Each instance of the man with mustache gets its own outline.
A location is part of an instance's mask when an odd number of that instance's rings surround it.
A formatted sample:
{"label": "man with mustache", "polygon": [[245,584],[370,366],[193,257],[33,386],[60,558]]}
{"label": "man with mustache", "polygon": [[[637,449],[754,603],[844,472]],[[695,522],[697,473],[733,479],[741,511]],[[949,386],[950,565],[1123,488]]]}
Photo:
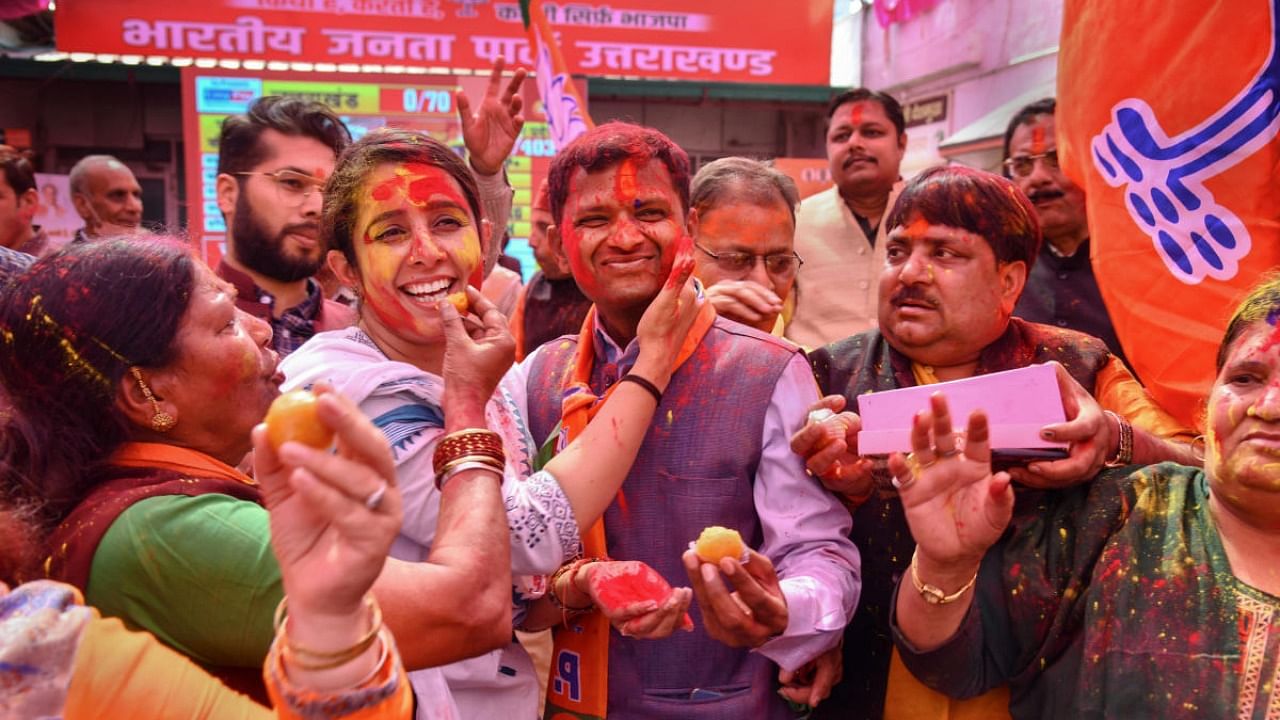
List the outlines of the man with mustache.
{"label": "man with mustache", "polygon": [[[1106,464],[1152,463],[1170,459],[1198,465],[1187,442],[1193,435],[1162,411],[1099,339],[1072,330],[1027,322],[1011,315],[1039,251],[1041,236],[1036,209],[1007,179],[966,167],[931,168],[907,183],[887,217],[886,259],[879,278],[879,327],[815,350],[809,358],[825,396],[819,406],[838,412],[863,394],[957,379],[1055,361],[1067,422],[1042,428],[1043,438],[1070,443],[1066,459],[1026,461],[1009,471],[1024,486],[1050,488],[1089,480]],[[863,595],[844,640],[844,679],[814,718],[943,717],[947,700],[919,686],[899,665],[891,671],[892,644],[888,621],[894,587],[909,567],[914,542],[884,462],[858,456],[856,441],[862,423],[855,413],[846,412],[809,424],[792,438],[792,449],[806,457],[806,468],[843,497],[853,516],[852,537],[863,558]],[[1006,715],[1007,695],[995,692],[971,718]],[[842,714],[828,714],[828,708],[842,708]],[[886,687],[894,698],[886,703]]]}
{"label": "man with mustache", "polygon": [[1030,321],[1074,329],[1102,339],[1110,350],[1123,359],[1124,355],[1093,273],[1089,255],[1090,243],[1083,190],[1068,178],[1059,167],[1055,134],[1055,99],[1046,98],[1025,106],[1012,117],[1004,136],[1004,173],[1028,196],[1037,211],[1045,241],[1027,281],[1027,286],[1014,311],[1017,316]]}
{"label": "man with mustache", "polygon": [[834,187],[804,199],[796,218],[795,250],[805,261],[796,274],[796,306],[785,336],[804,347],[817,347],[876,326],[876,278],[884,261],[885,233],[881,219],[892,204],[899,186],[899,168],[907,143],[903,112],[897,100],[886,94],[859,87],[836,96],[829,105],[826,147]]}
{"label": "man with mustache", "polygon": [[[315,276],[326,256],[319,231],[324,185],[335,166],[337,157],[351,141],[350,133],[337,115],[324,104],[282,96],[267,96],[255,101],[246,114],[226,117],[220,134],[216,198],[227,228],[226,250],[216,272],[238,289],[237,307],[272,324],[274,349],[283,356],[293,352],[317,332],[344,328],[356,322],[351,308],[327,298]],[[527,73],[520,68],[502,89],[503,62],[496,62],[485,95],[475,114],[461,90],[456,100],[465,143],[480,190],[484,213],[497,227],[504,227],[510,212],[512,192],[501,170],[522,127],[520,87]],[[486,262],[486,273],[495,265],[496,252]]]}

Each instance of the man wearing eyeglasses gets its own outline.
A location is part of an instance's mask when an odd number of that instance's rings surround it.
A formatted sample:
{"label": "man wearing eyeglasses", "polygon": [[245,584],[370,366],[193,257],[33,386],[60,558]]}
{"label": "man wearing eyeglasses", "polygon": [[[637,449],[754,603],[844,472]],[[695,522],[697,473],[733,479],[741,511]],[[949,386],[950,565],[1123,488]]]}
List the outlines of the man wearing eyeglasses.
{"label": "man wearing eyeglasses", "polygon": [[1016,183],[1032,202],[1037,212],[1045,240],[1028,278],[1026,288],[1015,308],[1015,314],[1029,321],[1078,330],[1102,339],[1110,351],[1123,359],[1124,355],[1099,291],[1089,258],[1089,235],[1083,190],[1069,179],[1059,168],[1055,132],[1055,99],[1046,98],[1025,106],[1012,117],[1004,136],[1004,174]]}
{"label": "man wearing eyeglasses", "polygon": [[319,226],[323,198],[322,187],[335,166],[337,156],[351,141],[350,134],[339,118],[324,104],[271,95],[257,100],[244,115],[229,116],[224,122],[219,140],[219,163],[216,190],[217,203],[228,228],[226,250],[216,272],[238,288],[238,307],[272,324],[274,348],[283,356],[291,352],[317,332],[345,327],[355,322],[351,309],[325,298],[315,276],[325,257]]}
{"label": "man wearing eyeglasses", "polygon": [[796,272],[803,262],[794,249],[795,227],[795,208],[799,201],[797,188],[791,178],[765,163],[741,157],[730,157],[717,160],[702,167],[692,181],[689,222],[695,243],[696,272],[706,289],[707,296],[720,315],[776,336],[782,335],[782,313],[795,283]]}
{"label": "man wearing eyeglasses", "polygon": [[[351,308],[326,298],[316,276],[327,254],[319,235],[324,185],[335,167],[337,157],[352,139],[339,117],[324,104],[281,96],[268,96],[256,100],[244,115],[231,115],[222,123],[215,197],[228,229],[226,250],[216,272],[238,289],[237,307],[271,323],[273,347],[283,356],[293,352],[316,333],[346,327],[356,320]],[[496,62],[485,96],[474,114],[461,91],[457,100],[464,140],[481,193],[484,215],[500,228],[506,225],[511,205],[511,191],[501,170],[522,127],[520,88],[526,72],[519,69],[502,90],[502,62]],[[486,262],[487,273],[496,261],[496,252]]]}

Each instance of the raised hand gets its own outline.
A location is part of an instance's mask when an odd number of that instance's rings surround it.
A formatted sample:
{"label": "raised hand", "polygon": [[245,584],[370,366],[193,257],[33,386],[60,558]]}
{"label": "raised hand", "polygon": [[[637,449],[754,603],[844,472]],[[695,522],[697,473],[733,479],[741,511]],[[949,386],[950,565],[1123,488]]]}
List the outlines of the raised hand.
{"label": "raised hand", "polygon": [[826,488],[850,498],[864,498],[873,488],[872,468],[874,463],[857,455],[857,434],[862,427],[859,416],[851,412],[843,412],[847,401],[840,395],[827,395],[809,408],[809,419],[805,426],[793,435],[790,442],[791,450],[804,458],[808,472],[819,479]]}
{"label": "raised hand", "polygon": [[[708,635],[729,646],[755,648],[785,631],[789,620],[788,607],[772,562],[767,557],[749,549],[749,561],[744,565],[735,558],[722,558],[719,564],[703,562],[693,550],[686,551],[682,557]],[[722,573],[733,587],[732,592],[722,578]]]}
{"label": "raised hand", "polygon": [[1067,422],[1044,426],[1041,434],[1048,440],[1069,442],[1069,456],[1062,460],[1033,462],[1024,468],[1013,468],[1009,472],[1013,479],[1023,484],[1041,488],[1063,487],[1091,480],[1101,469],[1107,458],[1114,454],[1116,440],[1106,415],[1094,397],[1077,382],[1059,362],[1054,364]]}
{"label": "raised hand", "polygon": [[379,574],[402,521],[401,496],[396,488],[394,464],[385,438],[353,404],[324,385],[317,385],[319,419],[337,434],[336,455],[294,442],[285,443],[278,454],[266,439],[266,425],[259,424],[252,433],[257,478],[270,514],[271,542],[279,563],[292,614],[312,616],[350,616],[361,609],[361,601]]}
{"label": "raised hand", "polygon": [[493,175],[501,170],[505,161],[510,154],[523,127],[524,117],[521,113],[523,102],[520,90],[527,73],[525,69],[518,68],[506,86],[502,88],[503,59],[499,57],[495,60],[486,91],[476,112],[472,113],[471,103],[464,91],[458,90],[456,97],[456,104],[462,127],[463,139],[475,171],[484,175]]}
{"label": "raised hand", "polygon": [[920,558],[939,570],[929,577],[962,577],[957,586],[967,581],[989,547],[996,542],[1010,520],[1013,506],[1013,494],[1008,473],[992,474],[988,426],[985,414],[976,411],[970,416],[963,449],[958,448],[947,405],[941,392],[931,397],[931,409],[918,413],[913,420],[911,437],[912,451],[907,457],[897,453],[890,456],[889,463]]}

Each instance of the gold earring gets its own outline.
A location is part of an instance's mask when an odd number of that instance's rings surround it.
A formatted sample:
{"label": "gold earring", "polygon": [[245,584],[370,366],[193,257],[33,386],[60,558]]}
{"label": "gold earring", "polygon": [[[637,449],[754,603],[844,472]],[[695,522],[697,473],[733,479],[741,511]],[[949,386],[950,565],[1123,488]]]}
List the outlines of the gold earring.
{"label": "gold earring", "polygon": [[1205,460],[1206,444],[1206,435],[1198,435],[1191,441],[1190,446],[1191,451],[1195,459],[1202,462]]}
{"label": "gold earring", "polygon": [[161,410],[158,403],[151,390],[143,379],[140,370],[135,366],[129,369],[136,380],[144,397],[153,405],[153,415],[151,419],[151,425],[154,430],[161,433],[169,431],[176,423],[175,417]]}

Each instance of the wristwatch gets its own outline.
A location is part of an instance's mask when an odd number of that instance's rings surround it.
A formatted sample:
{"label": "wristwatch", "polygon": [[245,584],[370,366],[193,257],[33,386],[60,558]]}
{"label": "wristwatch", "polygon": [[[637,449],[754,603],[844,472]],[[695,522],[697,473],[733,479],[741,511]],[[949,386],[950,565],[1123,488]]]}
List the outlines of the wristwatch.
{"label": "wristwatch", "polygon": [[913,553],[910,570],[911,579],[914,587],[927,604],[934,605],[945,605],[956,601],[974,585],[979,573],[975,571],[974,575],[965,585],[955,592],[949,595],[935,585],[921,582],[917,570],[917,554]]}

